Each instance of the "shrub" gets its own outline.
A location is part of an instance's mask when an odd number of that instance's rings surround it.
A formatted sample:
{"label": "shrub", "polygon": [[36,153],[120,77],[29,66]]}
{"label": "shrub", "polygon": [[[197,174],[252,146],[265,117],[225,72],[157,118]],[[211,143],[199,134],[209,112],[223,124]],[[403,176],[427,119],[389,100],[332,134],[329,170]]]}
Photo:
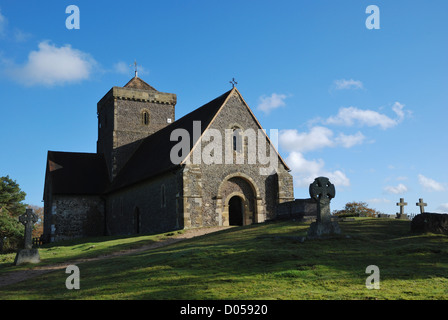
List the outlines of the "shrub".
{"label": "shrub", "polygon": [[337,210],[333,211],[333,215],[340,217],[377,217],[377,215],[382,213],[372,209],[367,207],[369,206],[364,202],[350,202],[345,205],[345,208],[341,210]]}

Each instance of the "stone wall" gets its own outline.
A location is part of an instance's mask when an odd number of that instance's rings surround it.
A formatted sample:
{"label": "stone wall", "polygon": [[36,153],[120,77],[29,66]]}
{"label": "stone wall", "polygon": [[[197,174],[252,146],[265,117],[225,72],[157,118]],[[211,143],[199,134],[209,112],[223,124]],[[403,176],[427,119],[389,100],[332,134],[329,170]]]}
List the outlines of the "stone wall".
{"label": "stone wall", "polygon": [[180,191],[182,187],[182,176],[181,171],[167,173],[128,188],[115,192],[107,196],[106,213],[106,233],[109,235],[128,235],[140,233],[160,233],[184,228],[184,223],[182,215],[183,207],[182,199]]}
{"label": "stone wall", "polygon": [[47,224],[50,228],[50,241],[58,241],[77,238],[100,236],[104,235],[104,202],[99,196],[91,196],[73,195],[69,196],[59,195],[54,195],[51,204],[50,213],[46,215],[51,219],[51,223]]}
{"label": "stone wall", "polygon": [[284,202],[278,205],[276,209],[277,214],[276,219],[297,219],[301,220],[303,219],[308,220],[312,220],[317,219],[317,202],[310,198],[308,199],[296,199],[293,201]]}

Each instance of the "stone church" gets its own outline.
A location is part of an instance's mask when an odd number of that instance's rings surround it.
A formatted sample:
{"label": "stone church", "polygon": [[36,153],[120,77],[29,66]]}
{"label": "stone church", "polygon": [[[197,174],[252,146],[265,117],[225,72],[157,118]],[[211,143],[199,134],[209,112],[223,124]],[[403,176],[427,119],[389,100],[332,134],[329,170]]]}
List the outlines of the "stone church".
{"label": "stone church", "polygon": [[[293,180],[287,165],[278,153],[251,110],[236,87],[175,121],[176,94],[159,92],[136,75],[123,87],[114,87],[97,103],[98,129],[97,153],[48,152],[44,191],[44,237],[48,242],[74,238],[108,235],[127,235],[143,233],[161,233],[179,229],[214,226],[245,225],[264,222],[276,218],[278,206],[283,203],[294,203]],[[258,152],[253,149],[246,132],[258,132],[257,142],[277,165],[268,175],[260,170],[269,165],[250,161],[250,156]],[[222,141],[218,148],[210,148],[211,140],[217,140],[217,133],[221,133]],[[191,159],[202,152],[203,160]],[[215,156],[213,162],[205,161],[209,155]],[[225,160],[218,161],[220,153]]]}

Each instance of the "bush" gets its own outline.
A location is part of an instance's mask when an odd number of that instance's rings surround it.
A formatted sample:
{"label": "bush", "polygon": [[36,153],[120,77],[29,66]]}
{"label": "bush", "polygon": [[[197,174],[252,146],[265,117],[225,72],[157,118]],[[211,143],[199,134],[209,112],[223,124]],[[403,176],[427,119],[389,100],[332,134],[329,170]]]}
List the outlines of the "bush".
{"label": "bush", "polygon": [[364,202],[351,202],[346,204],[344,209],[342,210],[337,210],[333,211],[333,215],[340,217],[377,217],[377,215],[382,213],[372,209],[367,207],[369,206]]}

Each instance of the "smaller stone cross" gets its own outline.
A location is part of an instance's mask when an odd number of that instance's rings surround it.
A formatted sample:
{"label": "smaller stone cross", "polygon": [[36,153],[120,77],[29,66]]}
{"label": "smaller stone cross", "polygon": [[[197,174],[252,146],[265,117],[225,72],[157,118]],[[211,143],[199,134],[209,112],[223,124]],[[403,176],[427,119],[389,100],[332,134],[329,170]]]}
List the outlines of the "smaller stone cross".
{"label": "smaller stone cross", "polygon": [[26,209],[26,211],[23,215],[19,216],[19,220],[25,227],[25,249],[32,249],[32,237],[33,225],[38,221],[38,217],[33,211],[33,209]]}
{"label": "smaller stone cross", "polygon": [[404,198],[400,198],[400,202],[396,204],[396,205],[400,207],[400,213],[397,213],[397,217],[402,217],[404,214],[404,206],[406,206],[409,204],[405,202],[404,203]]}
{"label": "smaller stone cross", "polygon": [[420,213],[423,214],[425,212],[424,207],[427,206],[427,203],[424,203],[422,198],[420,198],[418,203],[415,203],[417,204],[415,205],[420,207]]}
{"label": "smaller stone cross", "polygon": [[236,84],[237,86],[238,82],[236,82],[235,78],[232,78],[232,81],[228,82],[232,84],[232,88],[234,88]]}

